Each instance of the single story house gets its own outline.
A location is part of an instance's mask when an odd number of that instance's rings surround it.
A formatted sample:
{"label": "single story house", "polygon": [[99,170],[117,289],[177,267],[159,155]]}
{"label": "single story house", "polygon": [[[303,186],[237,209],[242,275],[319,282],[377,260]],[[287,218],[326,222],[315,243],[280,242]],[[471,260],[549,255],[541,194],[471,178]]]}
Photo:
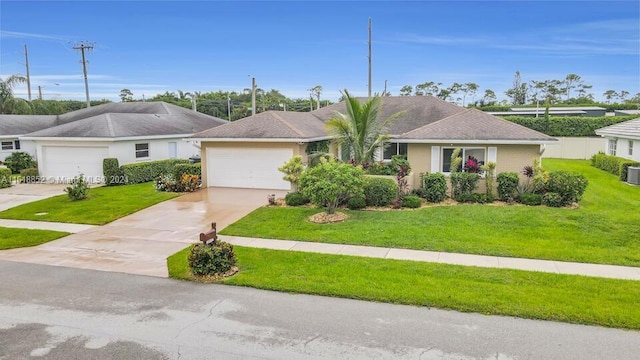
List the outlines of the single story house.
{"label": "single story house", "polygon": [[616,116],[634,116],[632,115],[640,116],[640,110],[614,110],[615,117]]}
{"label": "single story house", "polygon": [[33,142],[40,176],[52,181],[70,179],[82,173],[92,182],[101,182],[103,174],[102,164],[104,158],[117,158],[121,165],[139,162],[175,158],[186,158],[199,154],[198,144],[194,142],[186,142],[182,139],[198,132],[228,123],[221,119],[163,102],[129,102],[125,103],[109,103],[56,116],[55,125],[19,136],[20,143]]}
{"label": "single story house", "polygon": [[[574,107],[550,107],[549,109],[550,115],[562,116],[566,116],[577,115],[591,117],[600,117],[606,115],[606,108],[595,106],[578,106]],[[527,115],[531,116],[531,111],[535,115],[536,108],[519,108],[511,108],[511,112],[516,113],[512,115],[521,115],[527,116]],[[538,108],[538,113],[544,115],[545,109],[544,105]]]}
{"label": "single story house", "polygon": [[640,161],[640,118],[638,118],[609,126],[595,130],[596,134],[601,136],[607,139],[607,143],[606,154],[620,157],[636,161]]}
{"label": "single story house", "polygon": [[[419,173],[436,172],[449,173],[451,152],[456,148],[462,148],[464,158],[473,157],[482,163],[492,161],[497,163],[497,172],[510,171],[520,172],[524,166],[532,164],[533,159],[539,159],[545,145],[556,142],[554,138],[478,110],[464,108],[430,96],[402,96],[398,97],[382,97],[380,116],[386,118],[402,110],[402,115],[395,119],[390,128],[392,139],[388,147],[378,155],[381,160],[388,160],[394,155],[406,155],[413,170],[413,184],[419,184]],[[332,139],[325,130],[325,122],[337,112],[345,113],[346,103],[342,102],[307,113],[268,111],[195,134],[190,139],[200,141],[203,172],[203,183],[207,186],[256,188],[290,190],[290,184],[282,179],[283,175],[277,168],[295,155],[307,156],[306,149],[313,142]],[[331,144],[330,152],[343,159],[342,150]]]}

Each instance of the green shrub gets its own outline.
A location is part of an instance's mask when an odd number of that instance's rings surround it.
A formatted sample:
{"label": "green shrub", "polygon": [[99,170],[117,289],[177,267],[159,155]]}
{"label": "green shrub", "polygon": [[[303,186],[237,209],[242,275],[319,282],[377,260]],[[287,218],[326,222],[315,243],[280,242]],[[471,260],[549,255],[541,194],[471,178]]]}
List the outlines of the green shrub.
{"label": "green shrub", "polygon": [[40,182],[39,172],[37,168],[28,168],[20,171],[21,182],[24,183],[35,183]]}
{"label": "green shrub", "polygon": [[635,161],[619,157],[609,155],[599,152],[591,157],[591,165],[595,167],[613,174],[619,176],[621,181],[627,181],[628,166],[640,166],[640,162]]}
{"label": "green shrub", "polygon": [[11,170],[7,168],[1,167],[0,170],[0,188],[7,188],[11,186],[12,185],[11,174],[12,176]]}
{"label": "green shrub", "polygon": [[5,166],[10,169],[13,174],[17,174],[24,169],[38,167],[36,162],[31,155],[25,152],[14,152],[8,156],[4,161]]}
{"label": "green shrub", "polygon": [[66,187],[65,191],[68,195],[69,199],[73,201],[86,199],[88,194],[89,186],[85,179],[83,173],[78,176],[74,177],[71,183],[71,186]]}
{"label": "green shrub", "polygon": [[498,196],[500,200],[506,201],[510,201],[513,197],[516,191],[519,181],[519,177],[517,173],[513,172],[503,172],[498,174],[497,179],[497,186]]}
{"label": "green shrub", "polygon": [[556,193],[561,196],[561,201],[563,206],[579,201],[584,193],[588,184],[588,180],[584,176],[580,174],[561,171],[549,172],[549,179],[546,184],[545,189],[546,193]]}
{"label": "green shrub", "polygon": [[631,160],[627,160],[620,163],[620,171],[619,169],[620,174],[619,176],[620,180],[626,182],[628,177],[628,167],[635,167],[640,166],[640,162],[636,162]]}
{"label": "green shrub", "polygon": [[542,204],[542,195],[534,193],[522,193],[519,198],[520,202],[525,205],[533,206],[537,206]]}
{"label": "green shrub", "polygon": [[447,186],[446,179],[444,175],[440,173],[434,173],[432,174],[424,174],[421,178],[421,188],[424,192],[424,198],[428,201],[433,203],[437,203],[443,201],[446,197]]}
{"label": "green shrub", "polygon": [[119,165],[119,162],[117,158],[104,158],[103,161],[103,167],[104,183],[106,186],[123,185],[127,183],[122,169]]}
{"label": "green shrub", "polygon": [[218,241],[209,245],[199,244],[192,245],[188,258],[188,263],[191,270],[194,275],[204,276],[209,275],[222,274],[232,269],[236,264],[237,259],[233,250],[233,246],[225,242]]}
{"label": "green shrub", "polygon": [[560,194],[552,192],[548,192],[550,193],[546,193],[543,197],[543,202],[546,206],[553,207],[562,207],[564,204],[562,197]]}
{"label": "green shrub", "polygon": [[367,177],[364,183],[364,194],[367,206],[388,206],[396,196],[398,191],[398,187],[394,180],[386,178]]}
{"label": "green shrub", "polygon": [[157,191],[174,192],[191,192],[195,191],[199,188],[200,184],[200,179],[198,175],[183,174],[177,181],[170,173],[169,175],[162,175],[156,178],[154,186]]}
{"label": "green shrub", "polygon": [[184,174],[191,175],[196,175],[201,178],[201,163],[190,164],[188,163],[184,164],[180,163],[173,166],[172,174],[176,179],[180,179]]}
{"label": "green shrub", "polygon": [[368,167],[365,172],[369,175],[384,175],[389,176],[396,175],[397,172],[394,166],[390,163],[379,162],[375,162]]}
{"label": "green shrub", "polygon": [[153,161],[123,165],[121,166],[125,178],[128,184],[134,184],[152,181],[162,175],[167,175],[172,173],[175,165],[180,164],[188,164],[189,161],[185,159],[169,159],[165,160]]}
{"label": "green shrub", "polygon": [[480,175],[476,173],[464,172],[452,172],[450,175],[451,185],[452,183],[453,192],[456,196],[472,194],[477,188],[480,177]]}
{"label": "green shrub", "polygon": [[302,156],[296,155],[283,164],[283,165],[277,169],[284,174],[283,180],[287,181],[291,183],[293,189],[296,189],[303,173],[305,169],[303,162]]}
{"label": "green shrub", "polygon": [[422,204],[421,200],[419,197],[410,195],[411,196],[405,196],[402,200],[402,207],[413,208],[420,208]]}
{"label": "green shrub", "polygon": [[306,197],[300,192],[291,192],[286,194],[285,199],[285,203],[289,206],[300,206],[309,203],[309,199]]}
{"label": "green shrub", "polygon": [[424,199],[426,197],[426,193],[424,188],[420,187],[421,188],[412,189],[410,194]]}
{"label": "green shrub", "polygon": [[357,210],[362,209],[366,207],[366,200],[364,195],[362,194],[358,194],[356,195],[351,197],[347,202],[347,207],[352,210]]}
{"label": "green shrub", "polygon": [[339,163],[332,159],[326,160],[320,158],[320,164],[305,171],[301,177],[300,184],[301,191],[315,206],[324,207],[329,214],[334,213],[337,206],[346,202],[349,198],[363,192],[363,169],[349,164]]}
{"label": "green shrub", "polygon": [[583,137],[596,136],[595,131],[597,129],[636,118],[638,116],[611,116],[595,117],[573,116],[567,116],[559,117],[551,116],[548,120],[541,116],[537,118],[533,117],[517,116],[506,116],[504,119],[551,136]]}

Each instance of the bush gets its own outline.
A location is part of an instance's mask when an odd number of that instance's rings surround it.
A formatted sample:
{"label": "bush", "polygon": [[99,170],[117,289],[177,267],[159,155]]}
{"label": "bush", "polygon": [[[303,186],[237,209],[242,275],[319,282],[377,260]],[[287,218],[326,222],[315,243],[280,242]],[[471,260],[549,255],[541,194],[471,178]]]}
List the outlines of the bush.
{"label": "bush", "polygon": [[0,188],[7,188],[11,186],[11,170],[7,168],[0,168]]}
{"label": "bush", "polygon": [[542,195],[533,193],[521,193],[519,199],[521,204],[532,206],[537,206],[542,204]]}
{"label": "bush", "polygon": [[549,173],[549,179],[545,187],[545,191],[548,193],[557,193],[561,198],[562,206],[568,205],[574,202],[578,202],[581,198],[588,184],[588,180],[584,176],[580,174],[561,171],[557,171]]}
{"label": "bush", "polygon": [[286,162],[282,166],[277,169],[284,174],[283,180],[290,182],[294,190],[296,189],[302,175],[305,169],[303,162],[302,156],[296,155]]}
{"label": "bush", "polygon": [[452,191],[455,196],[472,194],[478,186],[478,182],[480,178],[480,175],[476,173],[466,172],[453,172],[450,174],[450,178],[452,186]]}
{"label": "bush", "polygon": [[17,174],[24,169],[37,167],[37,164],[31,155],[25,152],[14,152],[4,159],[4,164],[10,169],[13,174]]}
{"label": "bush", "polygon": [[236,256],[233,250],[233,246],[225,242],[218,241],[209,245],[199,244],[194,244],[191,248],[188,257],[188,263],[191,270],[194,275],[204,276],[209,275],[222,274],[232,269],[236,264]]}
{"label": "bush", "polygon": [[506,116],[504,119],[551,136],[583,137],[596,136],[595,131],[597,129],[636,118],[638,116],[616,116],[590,117],[579,116],[549,117],[549,121],[542,116],[537,118],[533,117],[515,116]]}
{"label": "bush", "polygon": [[285,197],[285,203],[289,206],[300,206],[309,203],[309,199],[304,196],[301,192],[289,192]]}
{"label": "bush", "polygon": [[512,199],[516,191],[519,182],[519,178],[517,173],[513,172],[503,172],[497,175],[497,188],[499,200],[508,201]]}
{"label": "bush", "polygon": [[424,198],[428,201],[433,203],[437,203],[443,201],[446,197],[447,186],[446,179],[444,175],[440,173],[435,173],[433,174],[424,174],[421,178],[421,187],[424,192]]}
{"label": "bush", "polygon": [[550,193],[546,193],[543,197],[543,202],[546,206],[553,207],[562,207],[564,204],[562,197],[560,194],[552,192],[548,192]]}
{"label": "bush", "polygon": [[40,181],[39,174],[39,172],[37,168],[28,168],[20,171],[21,182],[24,183],[36,183]]}
{"label": "bush", "polygon": [[127,183],[127,182],[124,176],[122,168],[119,166],[119,162],[117,158],[104,158],[103,161],[103,168],[104,182],[106,186],[123,185]]}
{"label": "bush", "polygon": [[172,174],[175,179],[181,179],[184,174],[191,175],[196,175],[199,179],[201,176],[201,163],[189,164],[184,164],[180,163],[173,166]]}
{"label": "bush", "polygon": [[628,166],[640,166],[640,162],[635,161],[619,157],[609,155],[599,152],[591,157],[591,165],[595,167],[613,174],[619,176],[621,181],[627,181]]}
{"label": "bush", "polygon": [[327,160],[320,158],[320,164],[305,171],[301,177],[299,185],[304,196],[310,199],[313,204],[317,206],[326,208],[328,214],[334,213],[337,206],[344,203],[352,196],[362,193],[363,185],[363,172],[361,168],[349,164],[339,163],[332,159]]}
{"label": "bush", "polygon": [[422,204],[421,200],[418,196],[405,196],[402,200],[402,207],[413,208],[420,208]]}
{"label": "bush", "polygon": [[426,193],[424,188],[420,187],[421,188],[413,189],[411,191],[411,195],[413,195],[424,199],[426,197]]}
{"label": "bush", "polygon": [[385,178],[367,177],[364,183],[364,194],[367,206],[388,206],[396,196],[398,191],[398,187],[394,180]]}
{"label": "bush", "polygon": [[347,207],[352,210],[357,210],[362,209],[366,207],[366,203],[365,196],[362,194],[358,194],[356,195],[351,197],[347,202]]}
{"label": "bush", "polygon": [[189,161],[185,159],[168,159],[166,160],[152,161],[139,163],[129,164],[121,166],[125,178],[128,184],[134,184],[152,181],[162,175],[167,175],[172,173],[175,165],[180,164],[188,164]]}
{"label": "bush", "polygon": [[78,176],[74,177],[71,183],[71,186],[66,187],[65,191],[68,195],[69,199],[73,201],[86,199],[88,192],[89,188],[89,184],[85,181],[83,173]]}
{"label": "bush", "polygon": [[200,180],[198,175],[183,174],[178,181],[174,179],[173,175],[163,175],[156,178],[154,186],[157,191],[174,192],[191,192],[195,191],[199,188],[200,184]]}

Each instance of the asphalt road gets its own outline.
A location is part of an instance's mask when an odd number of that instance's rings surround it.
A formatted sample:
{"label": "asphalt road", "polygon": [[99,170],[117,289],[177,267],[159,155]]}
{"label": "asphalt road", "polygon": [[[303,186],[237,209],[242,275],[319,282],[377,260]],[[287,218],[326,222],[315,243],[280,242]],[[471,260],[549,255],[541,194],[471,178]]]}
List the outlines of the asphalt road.
{"label": "asphalt road", "polygon": [[640,355],[640,332],[447,311],[424,308],[314,296],[297,295],[218,285],[205,285],[159,278],[0,261],[0,359],[289,359],[638,359]]}

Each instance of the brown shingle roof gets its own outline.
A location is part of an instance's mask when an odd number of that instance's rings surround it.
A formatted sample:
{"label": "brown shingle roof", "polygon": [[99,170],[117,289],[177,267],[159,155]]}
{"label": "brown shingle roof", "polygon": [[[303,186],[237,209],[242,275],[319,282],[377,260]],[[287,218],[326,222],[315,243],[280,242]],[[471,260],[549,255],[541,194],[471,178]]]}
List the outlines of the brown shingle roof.
{"label": "brown shingle roof", "polygon": [[297,140],[327,137],[323,122],[319,119],[309,113],[288,112],[280,111],[268,111],[211,129],[198,133],[192,136],[194,138],[222,138],[251,139],[255,138],[270,139],[295,139]]}
{"label": "brown shingle roof", "polygon": [[511,141],[540,141],[544,142],[557,140],[549,136],[514,123],[499,118],[476,109],[467,109],[460,113],[453,115],[398,136],[397,139],[414,140],[448,140]]}

